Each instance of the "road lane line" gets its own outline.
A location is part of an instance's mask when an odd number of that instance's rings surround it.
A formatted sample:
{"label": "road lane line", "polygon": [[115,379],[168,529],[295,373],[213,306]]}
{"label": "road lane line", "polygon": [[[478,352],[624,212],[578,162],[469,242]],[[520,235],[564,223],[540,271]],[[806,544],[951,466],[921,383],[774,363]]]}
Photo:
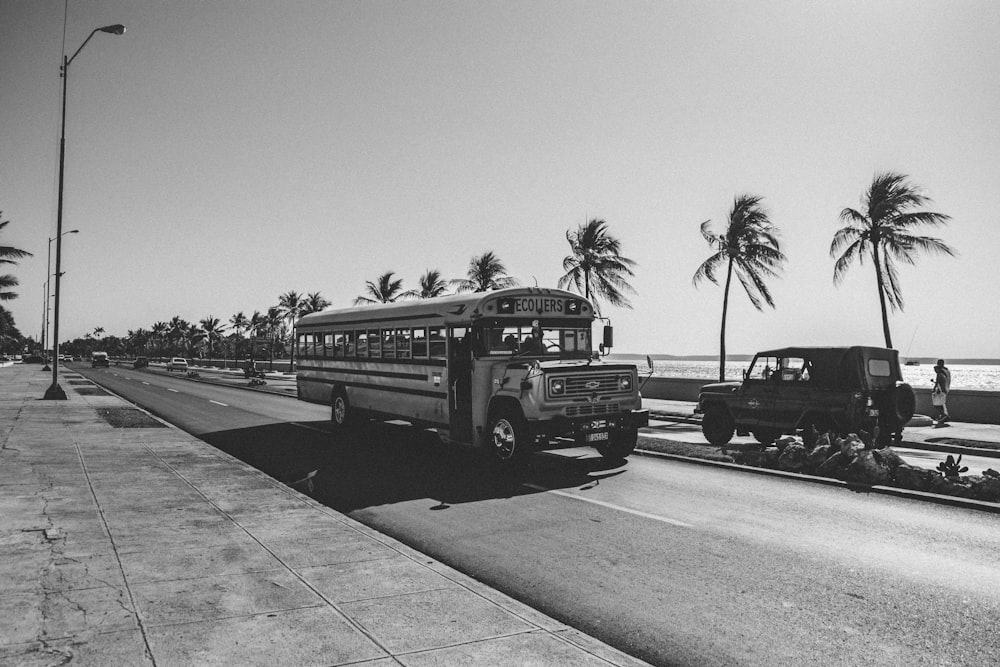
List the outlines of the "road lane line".
{"label": "road lane line", "polygon": [[179,393],[179,391],[175,389],[168,388],[167,390],[168,392]]}
{"label": "road lane line", "polygon": [[151,383],[143,381],[142,384],[147,385],[147,386]]}
{"label": "road lane line", "polygon": [[304,429],[312,431],[326,435],[330,435],[331,432],[320,428],[309,425],[296,422],[291,422],[292,425],[300,427]]}
{"label": "road lane line", "polygon": [[581,496],[562,491],[550,489],[539,485],[526,483],[522,486],[536,490],[550,493],[620,511],[637,516],[654,520],[680,527],[693,528],[692,524],[650,513],[625,507],[611,503]]}
{"label": "road lane line", "polygon": [[209,402],[223,407],[228,407],[228,404],[222,403],[218,401],[212,400],[210,398]]}

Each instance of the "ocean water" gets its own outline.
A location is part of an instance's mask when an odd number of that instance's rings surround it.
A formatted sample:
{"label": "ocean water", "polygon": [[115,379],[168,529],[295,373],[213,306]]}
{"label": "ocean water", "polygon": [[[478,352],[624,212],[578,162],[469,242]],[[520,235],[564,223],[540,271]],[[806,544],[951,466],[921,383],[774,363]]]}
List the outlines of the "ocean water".
{"label": "ocean water", "polygon": [[[1000,391],[1000,365],[967,365],[957,364],[948,366],[952,374],[952,389],[968,389]],[[718,380],[718,361],[658,360],[654,362],[654,376],[678,378],[700,378],[709,381]],[[915,388],[932,388],[934,377],[933,365],[926,364],[918,366],[902,366],[903,379]],[[726,379],[737,380],[742,379],[742,372],[749,367],[750,361],[743,362],[727,362],[726,367]],[[641,370],[646,367],[643,362],[637,364]]]}

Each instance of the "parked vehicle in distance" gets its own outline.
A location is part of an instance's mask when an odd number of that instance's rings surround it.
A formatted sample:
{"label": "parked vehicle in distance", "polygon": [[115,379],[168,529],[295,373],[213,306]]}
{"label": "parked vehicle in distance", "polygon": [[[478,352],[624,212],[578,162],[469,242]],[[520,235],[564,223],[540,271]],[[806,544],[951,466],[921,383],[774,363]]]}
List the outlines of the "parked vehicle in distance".
{"label": "parked vehicle in distance", "polygon": [[188,363],[186,358],[175,357],[166,363],[166,369],[169,373],[175,370],[182,371],[188,371]]}
{"label": "parked vehicle in distance", "polygon": [[147,357],[137,357],[133,362],[133,368],[143,368],[148,366],[149,361]]}
{"label": "parked vehicle in distance", "polygon": [[109,363],[108,356],[107,352],[99,351],[94,351],[91,356],[92,367],[109,367]]}
{"label": "parked vehicle in distance", "polygon": [[702,432],[712,445],[723,446],[735,435],[752,434],[764,446],[785,434],[800,434],[808,442],[822,432],[855,433],[867,442],[881,446],[901,442],[903,429],[915,412],[915,394],[910,386],[902,381],[898,351],[886,348],[854,346],[834,348],[793,347],[760,352],[755,357],[742,382],[726,382],[709,384],[702,387],[696,412],[702,414]]}

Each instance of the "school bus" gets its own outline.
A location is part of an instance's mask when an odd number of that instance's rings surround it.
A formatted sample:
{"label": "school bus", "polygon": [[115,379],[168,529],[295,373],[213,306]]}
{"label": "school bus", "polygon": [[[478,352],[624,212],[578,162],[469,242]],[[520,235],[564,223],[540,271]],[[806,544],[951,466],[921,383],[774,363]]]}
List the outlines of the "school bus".
{"label": "school bus", "polygon": [[[605,362],[593,348],[591,328],[596,315],[590,301],[563,290],[529,287],[463,294],[319,312],[303,316],[297,323],[297,394],[301,400],[330,406],[332,423],[339,428],[365,418],[398,419],[435,430],[444,441],[480,448],[495,464],[514,465],[534,451],[553,447],[558,441],[593,446],[603,457],[616,460],[632,454],[640,427],[648,424],[648,411],[642,409],[635,365]],[[600,349],[606,353],[612,342],[611,326],[607,326]]]}

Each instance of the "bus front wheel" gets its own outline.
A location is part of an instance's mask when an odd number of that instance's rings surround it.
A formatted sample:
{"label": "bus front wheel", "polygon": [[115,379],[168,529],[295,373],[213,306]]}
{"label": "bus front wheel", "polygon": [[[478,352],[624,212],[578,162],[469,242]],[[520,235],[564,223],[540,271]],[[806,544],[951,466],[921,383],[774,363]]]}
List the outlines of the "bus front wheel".
{"label": "bus front wheel", "polygon": [[331,420],[336,427],[343,428],[349,426],[353,419],[353,414],[345,391],[341,388],[334,389],[331,405]]}
{"label": "bus front wheel", "polygon": [[523,417],[512,410],[508,409],[499,411],[491,417],[488,424],[486,445],[489,451],[489,458],[493,464],[509,468],[514,467],[524,462],[528,449],[527,425]]}

